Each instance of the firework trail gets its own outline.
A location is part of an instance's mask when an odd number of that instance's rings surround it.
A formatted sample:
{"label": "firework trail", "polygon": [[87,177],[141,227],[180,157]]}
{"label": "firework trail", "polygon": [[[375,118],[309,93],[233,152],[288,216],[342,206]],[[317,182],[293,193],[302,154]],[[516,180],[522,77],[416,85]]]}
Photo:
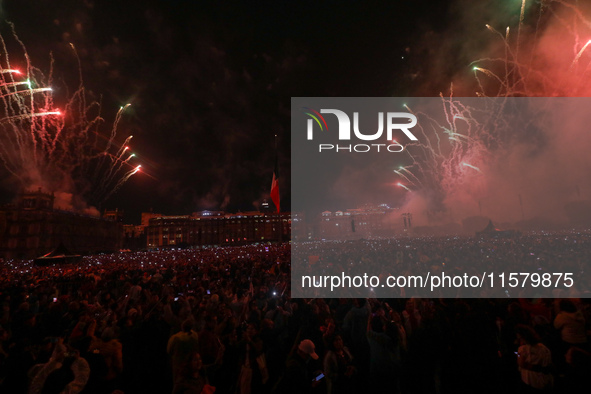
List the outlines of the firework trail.
{"label": "firework trail", "polygon": [[410,180],[407,176],[403,174],[399,171],[398,170],[394,170],[395,173],[403,178],[408,182],[414,186],[416,186],[413,181]]}
{"label": "firework trail", "polygon": [[[403,171],[415,180],[414,181],[408,180],[413,184],[415,184],[415,182],[422,186],[422,184],[419,178],[418,178],[410,171],[405,167],[401,166],[400,166],[398,171],[394,171],[397,173],[402,176],[404,175],[400,173]],[[407,177],[404,178],[408,179]]]}
{"label": "firework trail", "polygon": [[66,103],[60,109],[55,103],[52,90],[53,80],[53,57],[48,77],[32,65],[24,45],[13,32],[12,39],[17,42],[22,50],[21,60],[10,59],[5,38],[0,35],[0,161],[4,168],[18,183],[21,190],[39,186],[48,191],[69,193],[92,205],[99,206],[140,169],[134,169],[130,161],[134,156],[127,145],[132,136],[128,136],[122,145],[118,136],[118,127],[128,103],[118,111],[109,133],[105,135],[99,131],[105,120],[100,116],[100,104],[95,101],[87,102],[88,96],[81,79],[81,68],[75,50],[72,46],[80,71],[80,82],[76,91],[69,97],[58,97]]}
{"label": "firework trail", "polygon": [[121,177],[117,183],[107,194],[105,198],[106,199],[108,198],[118,190],[129,178],[140,171],[141,167],[141,165],[139,165],[132,170],[126,173]]}
{"label": "firework trail", "polygon": [[401,183],[397,183],[397,186],[399,186],[403,188],[408,191],[411,191],[411,189],[410,189],[406,186]]}
{"label": "firework trail", "polygon": [[422,137],[416,142],[406,145],[406,152],[414,164],[400,168],[394,172],[406,181],[415,186],[419,185],[418,190],[429,191],[434,199],[433,203],[442,209],[442,204],[446,194],[472,178],[469,174],[465,174],[463,163],[470,161],[479,163],[486,159],[487,152],[493,147],[492,141],[496,141],[499,137],[492,132],[499,129],[498,125],[492,126],[496,121],[495,116],[502,109],[491,106],[479,109],[468,106],[453,99],[441,97],[442,110],[444,115],[443,119],[436,119],[422,112],[412,112],[421,120],[417,127]]}
{"label": "firework trail", "polygon": [[581,49],[573,61],[570,68],[571,69],[577,64],[583,53],[591,43],[591,40],[589,40]]}
{"label": "firework trail", "polygon": [[591,92],[591,50],[591,23],[575,2],[559,0],[549,0],[537,2],[522,0],[520,6],[515,7],[515,16],[519,18],[517,28],[503,27],[505,35],[487,23],[485,27],[499,44],[491,56],[478,58],[469,65],[477,88],[473,95],[484,99],[478,105],[468,99],[457,99],[453,97],[453,84],[448,98],[440,93],[441,115],[436,119],[420,111],[413,112],[420,120],[416,126],[422,136],[419,141],[408,144],[405,150],[412,163],[394,173],[404,181],[412,184],[416,191],[413,195],[425,197],[430,210],[443,211],[447,209],[446,202],[454,195],[462,194],[477,202],[483,195],[490,172],[509,156],[521,137],[514,130],[526,130],[540,136],[544,108],[535,113],[529,112],[529,117],[519,114],[505,98],[520,97],[588,96]]}
{"label": "firework trail", "polygon": [[[492,26],[486,25],[487,29],[493,33],[502,45],[504,57],[483,57],[471,63],[479,89],[475,94],[479,96],[501,97],[524,96],[530,97],[579,96],[587,96],[591,88],[588,75],[591,64],[589,56],[584,56],[591,41],[591,23],[587,16],[577,7],[578,1],[548,0],[538,2],[522,0],[516,37],[510,35],[510,28],[506,26],[506,34],[502,35]],[[544,30],[543,26],[548,25],[551,20],[558,27],[543,36]],[[528,29],[533,29],[535,33],[527,35],[523,33]],[[537,17],[527,19],[526,10],[529,16],[535,14],[537,6]],[[565,51],[567,48],[572,48],[570,58]],[[552,46],[552,50],[548,51],[548,46]],[[485,74],[482,78],[477,73]],[[556,38],[556,42],[550,40]]]}
{"label": "firework trail", "polygon": [[481,173],[482,171],[477,167],[464,162],[460,163],[464,166],[471,168]]}

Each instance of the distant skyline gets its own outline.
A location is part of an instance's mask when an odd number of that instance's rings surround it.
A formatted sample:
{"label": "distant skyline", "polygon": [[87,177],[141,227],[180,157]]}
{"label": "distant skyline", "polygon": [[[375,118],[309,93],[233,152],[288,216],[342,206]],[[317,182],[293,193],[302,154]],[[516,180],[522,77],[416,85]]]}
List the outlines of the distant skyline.
{"label": "distant skyline", "polygon": [[[108,126],[121,106],[131,103],[119,125],[122,134],[134,136],[130,146],[143,168],[100,207],[125,211],[125,222],[138,222],[140,212],[152,210],[166,214],[188,213],[205,209],[244,211],[256,209],[262,199],[269,198],[275,155],[275,135],[277,135],[282,210],[291,210],[290,97],[397,97],[450,95],[453,82],[454,96],[474,96],[481,88],[490,89],[495,80],[481,71],[484,63],[474,64],[474,60],[504,56],[503,36],[507,25],[513,29],[507,45],[514,46],[522,4],[458,0],[438,1],[367,2],[353,1],[244,2],[131,0],[123,2],[75,1],[43,2],[26,0],[0,3],[0,33],[10,39],[10,21],[36,67],[48,73],[51,55],[54,59],[55,97],[66,97],[77,88],[79,67],[70,45],[74,45],[79,56],[82,74],[88,94],[102,103],[102,114]],[[571,41],[559,31],[556,15],[569,19],[568,8],[552,1],[541,15],[535,2],[526,2],[522,40],[539,43],[537,59],[556,70],[569,70],[588,34],[582,22],[573,49],[563,45]],[[537,74],[550,70],[546,66],[530,74],[532,82],[521,94],[546,95],[585,95],[587,85],[563,79],[564,75],[578,75],[578,66],[557,79],[562,90],[535,91],[545,79]],[[4,169],[0,171],[0,202],[10,201],[18,187]],[[385,202],[403,204],[406,193],[396,189]],[[16,64],[23,51],[12,41],[9,47],[12,62]],[[588,53],[584,51],[575,59],[583,68],[588,62]],[[520,51],[527,54],[529,47],[523,44]],[[510,76],[512,83],[519,82],[518,77]]]}

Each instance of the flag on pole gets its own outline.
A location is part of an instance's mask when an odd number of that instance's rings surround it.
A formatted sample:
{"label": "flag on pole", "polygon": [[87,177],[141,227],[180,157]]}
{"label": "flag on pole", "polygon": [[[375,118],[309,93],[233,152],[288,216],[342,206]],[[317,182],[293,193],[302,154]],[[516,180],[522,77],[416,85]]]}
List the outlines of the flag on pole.
{"label": "flag on pole", "polygon": [[270,196],[272,200],[276,207],[278,214],[280,211],[280,197],[278,181],[279,176],[278,175],[278,164],[277,155],[276,153],[275,161],[275,165],[274,169],[272,182]]}

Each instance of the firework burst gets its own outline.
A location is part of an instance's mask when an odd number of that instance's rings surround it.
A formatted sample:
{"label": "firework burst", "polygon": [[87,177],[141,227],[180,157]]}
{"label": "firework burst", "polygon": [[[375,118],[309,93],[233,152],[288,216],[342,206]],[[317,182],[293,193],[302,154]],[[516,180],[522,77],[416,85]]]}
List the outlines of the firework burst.
{"label": "firework burst", "polygon": [[[66,103],[58,107],[52,91],[53,79],[53,58],[50,71],[47,76],[32,65],[25,47],[15,34],[11,38],[20,44],[22,61],[10,59],[4,37],[0,37],[0,160],[5,169],[18,183],[21,190],[39,186],[48,191],[72,194],[86,203],[99,207],[109,197],[131,176],[139,171],[139,167],[130,162],[134,156],[127,145],[131,137],[119,137],[118,126],[129,103],[118,111],[109,132],[104,133],[105,121],[100,115],[101,107],[98,102],[91,100],[83,85],[80,72],[80,83],[76,91],[69,97],[58,97],[57,101]],[[75,49],[72,45],[73,55],[77,58]]]}
{"label": "firework burst", "polygon": [[419,119],[420,141],[407,145],[406,151],[412,163],[395,171],[400,180],[412,185],[415,196],[420,196],[427,200],[428,210],[444,211],[449,207],[447,202],[460,195],[464,203],[469,199],[474,206],[479,205],[480,199],[489,193],[490,181],[496,170],[523,145],[525,134],[531,147],[537,142],[540,151],[547,133],[544,115],[548,108],[528,108],[527,113],[520,113],[514,106],[515,101],[506,99],[512,97],[588,96],[591,91],[590,73],[591,67],[591,21],[575,2],[556,0],[537,2],[522,0],[515,10],[517,26],[505,26],[501,29],[491,25],[482,26],[490,32],[493,44],[487,43],[491,53],[472,62],[469,66],[477,89],[473,94],[483,100],[478,102],[463,98],[454,98],[453,85],[448,96],[440,95],[442,112],[437,117],[409,108]]}

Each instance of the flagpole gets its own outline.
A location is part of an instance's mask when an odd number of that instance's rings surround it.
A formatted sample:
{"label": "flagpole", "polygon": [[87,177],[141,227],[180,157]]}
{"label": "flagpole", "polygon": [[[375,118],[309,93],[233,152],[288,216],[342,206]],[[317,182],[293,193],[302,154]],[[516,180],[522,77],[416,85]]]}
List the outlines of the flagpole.
{"label": "flagpole", "polygon": [[[283,241],[282,237],[283,233],[283,223],[281,215],[279,206],[277,206],[277,211],[279,222],[279,234],[278,239],[280,245]],[[277,143],[278,137],[276,133],[275,136],[275,167],[274,171],[276,171],[278,166],[278,152]],[[278,176],[275,173],[274,176]]]}

